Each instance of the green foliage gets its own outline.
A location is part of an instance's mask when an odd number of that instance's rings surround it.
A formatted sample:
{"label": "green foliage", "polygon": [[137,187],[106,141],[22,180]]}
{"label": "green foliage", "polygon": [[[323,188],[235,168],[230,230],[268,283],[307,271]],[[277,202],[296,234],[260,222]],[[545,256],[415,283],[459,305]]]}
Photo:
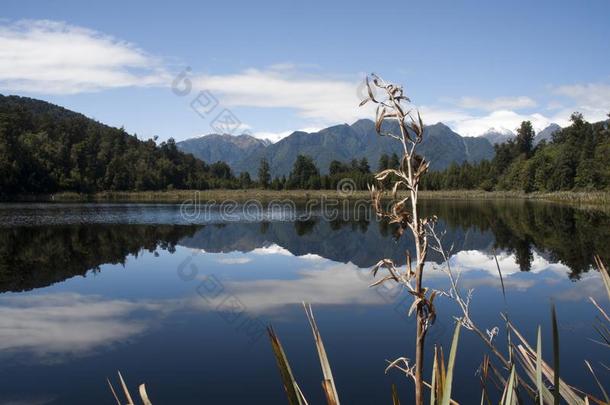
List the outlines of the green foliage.
{"label": "green foliage", "polygon": [[383,153],[380,157],[378,165],[378,171],[380,172],[389,168],[389,157],[387,154]]}
{"label": "green foliage", "polygon": [[302,155],[298,155],[287,181],[287,188],[292,189],[319,189],[321,186],[320,173],[313,160],[310,156]]}
{"label": "green foliage", "polygon": [[260,162],[260,164],[258,172],[258,179],[261,186],[265,189],[269,188],[271,179],[270,168],[269,163],[266,158],[262,158]]}
{"label": "green foliage", "polygon": [[0,96],[0,194],[11,195],[22,193],[47,193],[69,191],[86,193],[100,191],[187,189],[204,189],[220,187],[234,188],[239,185],[227,164],[215,163],[211,167],[191,155],[179,152],[173,139],[157,145],[155,140],[142,141],[120,129],[104,125],[82,115],[42,101],[14,96]]}
{"label": "green foliage", "polygon": [[586,122],[581,114],[574,113],[571,118],[572,125],[554,133],[551,143],[542,142],[533,148],[534,133],[530,121],[524,121],[518,131],[517,139],[495,146],[495,157],[490,161],[484,161],[474,164],[466,162],[459,165],[454,163],[442,172],[431,172],[422,180],[422,188],[430,190],[453,189],[512,190],[550,192],[572,190],[607,190],[610,186],[610,133],[607,122],[591,123]]}
{"label": "green foliage", "polygon": [[516,141],[519,153],[524,154],[529,157],[532,151],[535,133],[533,129],[532,125],[530,121],[523,121],[520,127],[517,131],[517,139]]}

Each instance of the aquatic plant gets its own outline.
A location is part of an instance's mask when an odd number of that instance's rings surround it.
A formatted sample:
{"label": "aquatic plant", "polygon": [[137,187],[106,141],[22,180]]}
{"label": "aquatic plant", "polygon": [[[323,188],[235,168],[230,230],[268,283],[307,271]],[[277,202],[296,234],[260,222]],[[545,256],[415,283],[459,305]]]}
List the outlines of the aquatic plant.
{"label": "aquatic plant", "polygon": [[[107,382],[110,390],[118,405],[126,404],[127,405],[135,405],[133,398],[123,378],[122,374],[118,370],[118,375],[121,388],[125,398],[125,402],[121,401],[109,378],[107,378]],[[138,391],[139,397],[143,405],[153,405],[149,398],[144,384],[140,384],[138,387]],[[119,389],[118,392],[122,392]]]}
{"label": "aquatic plant", "polygon": [[[415,260],[412,264],[411,253],[407,252],[407,266],[403,271],[390,259],[384,258],[372,269],[375,277],[381,269],[388,272],[371,286],[389,281],[393,281],[403,286],[413,297],[413,302],[409,311],[409,315],[414,312],[416,317],[415,361],[411,367],[406,357],[402,359],[408,372],[415,384],[415,405],[423,405],[424,397],[423,371],[426,333],[436,318],[434,300],[437,293],[423,286],[424,267],[428,251],[428,225],[436,221],[436,217],[421,218],[418,211],[419,185],[423,175],[427,172],[430,163],[417,153],[417,147],[424,139],[424,125],[419,111],[416,115],[409,106],[410,100],[405,94],[401,86],[389,83],[374,74],[366,79],[368,97],[361,102],[361,106],[370,102],[377,105],[376,112],[375,127],[378,134],[396,139],[402,147],[403,155],[398,168],[383,170],[375,175],[376,183],[369,187],[373,206],[379,218],[397,226],[397,237],[401,237],[405,231],[409,230],[415,242]],[[388,208],[382,203],[387,183],[391,188],[391,200]],[[399,190],[406,190],[406,196],[398,196]]]}
{"label": "aquatic plant", "polygon": [[[420,114],[416,119],[407,105],[410,101],[400,86],[387,83],[377,76],[373,75],[366,80],[368,96],[360,105],[370,102],[377,104],[375,126],[380,135],[395,138],[403,147],[403,156],[398,168],[383,170],[375,175],[377,185],[370,185],[372,204],[379,218],[397,226],[397,238],[409,229],[415,241],[415,264],[408,251],[405,269],[400,268],[390,259],[381,259],[372,270],[374,277],[383,269],[388,273],[370,285],[372,286],[393,281],[405,288],[414,298],[408,314],[416,313],[415,363],[411,366],[409,358],[401,357],[391,362],[386,370],[394,368],[400,370],[415,383],[415,405],[424,403],[424,388],[430,389],[430,405],[457,403],[450,398],[460,327],[470,330],[484,342],[500,365],[495,365],[490,356],[485,354],[479,370],[482,388],[481,403],[491,405],[492,397],[487,388],[489,378],[501,392],[500,405],[511,405],[524,403],[523,391],[537,404],[560,404],[562,400],[571,405],[587,404],[591,401],[598,404],[610,403],[607,394],[588,361],[584,361],[604,396],[604,401],[571,386],[560,378],[559,331],[557,316],[554,304],[551,309],[552,329],[553,361],[552,367],[542,359],[542,332],[538,326],[536,349],[532,347],[510,320],[507,313],[503,314],[507,338],[506,354],[496,344],[499,327],[485,329],[477,325],[470,313],[471,290],[464,294],[459,287],[459,274],[455,274],[450,265],[449,254],[442,246],[442,236],[435,231],[436,217],[420,218],[418,211],[419,184],[429,165],[415,150],[424,137],[424,127]],[[433,300],[438,296],[445,296],[456,303],[462,314],[456,318],[456,326],[448,363],[445,365],[442,348],[435,347],[431,383],[424,380],[424,355],[426,333],[437,316]],[[307,404],[292,374],[284,351],[273,329],[268,329],[290,404]],[[423,286],[424,265],[429,248],[441,254],[444,260],[442,269],[449,279],[450,288],[446,291],[433,290]],[[314,335],[325,377],[323,384],[328,404],[339,404],[338,396],[322,341],[310,307],[305,307]],[[601,338],[601,343],[610,347],[610,327],[600,322],[596,329]],[[597,256],[596,262],[610,299],[610,274]],[[590,299],[609,325],[610,317],[595,300]],[[383,200],[386,195],[384,188],[391,185],[389,209]],[[500,267],[495,258],[505,301],[506,293]],[[393,386],[392,399],[395,405],[401,403]],[[381,89],[382,97],[375,95]]]}

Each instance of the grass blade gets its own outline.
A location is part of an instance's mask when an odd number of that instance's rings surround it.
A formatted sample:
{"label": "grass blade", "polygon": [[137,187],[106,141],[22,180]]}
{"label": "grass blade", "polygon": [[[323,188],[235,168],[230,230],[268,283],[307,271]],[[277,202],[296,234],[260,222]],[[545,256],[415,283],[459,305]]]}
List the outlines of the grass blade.
{"label": "grass blade", "polygon": [[594,260],[598,269],[601,274],[604,285],[605,286],[608,297],[610,300],[610,274],[601,259],[598,255],[594,255]]}
{"label": "grass blade", "polygon": [[559,374],[560,372],[559,335],[556,312],[555,304],[553,302],[551,309],[552,326],[553,342],[553,368],[554,400],[554,405],[559,405],[561,396],[560,395],[560,381]]}
{"label": "grass blade", "polygon": [[396,386],[395,384],[392,384],[392,395],[393,405],[400,405],[400,402]]}
{"label": "grass blade", "polygon": [[598,310],[601,314],[606,320],[606,321],[610,322],[610,317],[605,311],[596,301],[593,297],[589,297],[590,300],[593,304]]}
{"label": "grass blade", "polygon": [[133,399],[132,398],[130,394],[126,384],[119,370],[118,373],[118,374],[120,381],[122,387],[127,401],[127,405],[134,405]]}
{"label": "grass blade", "polygon": [[593,369],[588,361],[585,360],[585,363],[593,376],[605,399],[606,403],[610,403],[610,400],[605,390],[599,380]]}
{"label": "grass blade", "polygon": [[339,400],[330,365],[320,333],[315,320],[311,305],[303,302],[303,305],[311,327],[319,357],[320,363],[324,377],[324,382],[323,384],[329,405],[339,405]]}
{"label": "grass blade", "polygon": [[515,372],[515,366],[513,366],[507,384],[503,393],[501,404],[504,405],[513,405],[517,403],[517,400],[515,390],[515,379],[516,381]]}
{"label": "grass blade", "polygon": [[108,378],[107,377],[107,381],[111,391],[117,403],[117,405],[121,405],[121,402],[118,397],[116,393],[112,384]]}
{"label": "grass blade", "polygon": [[271,326],[267,328],[272,347],[280,373],[286,394],[288,398],[289,405],[306,405],[307,403],[300,390],[294,377],[286,355],[279,339]]}
{"label": "grass blade", "polygon": [[150,400],[146,391],[145,384],[141,384],[139,387],[139,393],[141,398],[144,405],[152,405],[151,401]]}
{"label": "grass blade", "polygon": [[500,278],[503,295],[504,301],[506,306],[506,296],[505,287],[504,283],[503,278],[499,264],[496,254],[495,249],[493,249],[493,254],[498,272]]}
{"label": "grass blade", "polygon": [[430,392],[431,390],[430,399],[430,405],[436,405],[436,396],[438,383],[437,379],[438,367],[438,355],[437,348],[435,345],[434,352],[434,358],[432,374]]}
{"label": "grass blade", "polygon": [[543,393],[542,370],[542,354],[541,329],[539,325],[537,333],[537,339],[536,362],[536,385],[538,390],[539,404],[543,405],[543,397],[544,399]]}
{"label": "grass blade", "polygon": [[[560,388],[559,390],[562,397],[570,404],[575,404],[580,405],[584,404],[584,400],[578,396],[573,387],[559,379],[560,383]],[[513,324],[509,322],[509,325],[514,334],[523,346],[523,350],[525,350],[530,358],[534,358],[536,352],[518,330]],[[549,366],[543,359],[541,360],[543,374],[548,381],[553,381],[555,374],[551,366]],[[533,373],[530,377],[534,382],[534,377]]]}
{"label": "grass blade", "polygon": [[[544,371],[545,364],[542,360],[541,355],[540,357],[528,350],[522,345],[518,345],[516,353],[517,354],[516,358],[520,363],[523,369],[532,382],[536,382],[537,380],[536,374],[537,366],[534,362],[538,363],[538,359],[540,359],[541,384],[537,384],[538,392],[533,392],[533,397],[535,400],[536,395],[543,398],[540,403],[552,404],[554,400],[551,392],[544,384],[542,378]],[[563,389],[567,388],[567,385],[562,385]],[[574,404],[579,403],[576,400]]]}
{"label": "grass blade", "polygon": [[443,389],[441,405],[449,405],[451,400],[452,380],[456,356],[460,330],[461,326],[461,322],[457,321],[454,333],[450,353],[448,361],[446,375],[445,380],[443,385]]}

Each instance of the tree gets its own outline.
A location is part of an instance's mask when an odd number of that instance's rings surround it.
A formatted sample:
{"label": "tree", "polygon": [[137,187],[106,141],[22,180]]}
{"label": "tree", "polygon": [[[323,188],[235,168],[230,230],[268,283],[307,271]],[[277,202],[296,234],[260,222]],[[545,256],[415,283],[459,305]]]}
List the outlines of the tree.
{"label": "tree", "polygon": [[359,170],[359,171],[365,174],[370,173],[370,169],[367,158],[366,160],[366,157],[364,157],[360,160],[358,168]]}
{"label": "tree", "polygon": [[380,157],[378,165],[378,171],[380,172],[389,168],[389,156],[385,153],[383,153]]}
{"label": "tree", "polygon": [[247,171],[243,171],[245,172],[240,173],[239,180],[240,186],[243,190],[244,189],[250,188],[252,181],[250,175]]}
{"label": "tree", "polygon": [[348,171],[346,166],[341,162],[337,160],[332,160],[329,166],[329,173],[331,176]]}
{"label": "tree", "polygon": [[520,126],[517,130],[517,145],[519,152],[525,154],[527,158],[531,155],[535,133],[533,129],[532,125],[530,121],[523,121]]}
{"label": "tree", "polygon": [[[319,171],[311,157],[304,155],[298,155],[293,166],[293,170],[291,172],[287,181],[289,188],[305,189],[310,188],[320,183],[319,176]],[[317,181],[309,181],[315,176],[319,177]]]}
{"label": "tree", "polygon": [[261,158],[260,163],[258,171],[258,179],[263,189],[265,189],[269,188],[271,177],[269,164],[266,158]]}
{"label": "tree", "polygon": [[393,169],[398,169],[400,165],[400,161],[398,156],[396,153],[392,153],[388,163],[388,168]]}
{"label": "tree", "polygon": [[230,168],[225,163],[214,165],[214,174],[207,164],[191,155],[180,152],[174,140],[170,139],[157,145],[155,140],[141,140],[122,129],[106,126],[82,115],[42,101],[14,96],[0,96],[0,194],[11,195],[22,193],[51,193],[63,191],[72,191],[89,193],[107,190],[121,190],[204,189],[211,187],[236,187],[239,183],[230,175]]}
{"label": "tree", "polygon": [[226,163],[222,161],[217,161],[210,166],[211,171],[214,176],[220,179],[229,180],[234,178],[231,167]]}

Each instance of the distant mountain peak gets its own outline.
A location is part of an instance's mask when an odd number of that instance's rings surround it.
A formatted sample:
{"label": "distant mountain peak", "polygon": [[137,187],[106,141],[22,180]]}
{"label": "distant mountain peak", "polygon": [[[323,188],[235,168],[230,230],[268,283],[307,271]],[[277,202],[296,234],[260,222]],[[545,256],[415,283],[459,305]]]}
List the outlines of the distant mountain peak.
{"label": "distant mountain peak", "polygon": [[449,126],[444,123],[439,121],[439,122],[436,123],[431,125],[427,125],[427,127],[439,128],[448,129],[452,131],[453,133],[453,131]]}
{"label": "distant mountain peak", "polygon": [[494,127],[490,127],[489,129],[484,132],[481,136],[487,134],[492,133],[496,133],[513,136],[514,134],[515,133],[511,130],[503,127],[497,127],[499,128]]}
{"label": "distant mountain peak", "polygon": [[203,160],[209,163],[219,161],[223,161],[232,166],[238,162],[243,156],[248,155],[265,148],[272,143],[266,139],[260,139],[248,134],[233,135],[229,134],[208,134],[201,136],[188,139],[177,143],[178,149],[186,153],[190,153]]}
{"label": "distant mountain peak", "polygon": [[542,141],[549,141],[552,139],[552,135],[556,132],[562,129],[559,125],[555,123],[551,123],[545,128],[541,131],[537,133],[534,139],[534,144],[536,145]]}
{"label": "distant mountain peak", "polygon": [[511,130],[503,127],[490,127],[489,129],[479,136],[486,139],[493,144],[498,144],[505,143],[511,139],[515,137],[515,133]]}

